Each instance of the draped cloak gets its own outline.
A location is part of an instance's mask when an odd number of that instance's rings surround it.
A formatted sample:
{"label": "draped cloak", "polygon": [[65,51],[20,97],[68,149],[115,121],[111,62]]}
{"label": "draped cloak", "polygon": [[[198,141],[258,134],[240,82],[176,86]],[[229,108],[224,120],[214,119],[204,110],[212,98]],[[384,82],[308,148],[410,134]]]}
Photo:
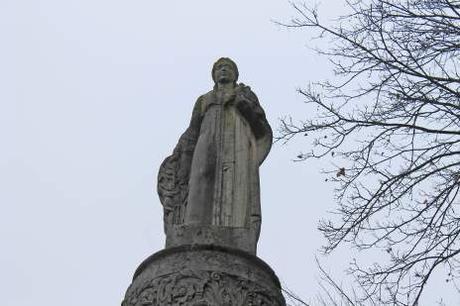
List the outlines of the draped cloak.
{"label": "draped cloak", "polygon": [[172,155],[165,160],[160,168],[158,190],[161,201],[165,209],[165,228],[172,224],[206,225],[250,228],[258,238],[261,218],[260,205],[259,167],[269,152],[272,142],[272,131],[255,94],[244,83],[235,86],[236,95],[233,101],[225,103],[215,89],[199,97],[194,107],[190,124],[181,137]]}

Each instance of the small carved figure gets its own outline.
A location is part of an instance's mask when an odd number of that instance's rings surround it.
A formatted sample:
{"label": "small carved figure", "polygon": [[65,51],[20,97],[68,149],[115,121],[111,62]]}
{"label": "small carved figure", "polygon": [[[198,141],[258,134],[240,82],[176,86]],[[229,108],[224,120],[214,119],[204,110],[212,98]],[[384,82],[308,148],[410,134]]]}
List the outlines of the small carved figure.
{"label": "small carved figure", "polygon": [[212,75],[215,85],[211,91],[199,97],[194,106],[190,125],[180,138],[171,156],[167,157],[160,167],[158,179],[158,193],[164,208],[165,231],[167,235],[171,227],[179,224],[248,228],[258,237],[260,229],[261,215],[260,208],[259,167],[269,152],[272,142],[272,131],[256,96],[249,87],[241,83],[237,85],[238,71],[236,64],[228,58],[221,58],[213,66]]}

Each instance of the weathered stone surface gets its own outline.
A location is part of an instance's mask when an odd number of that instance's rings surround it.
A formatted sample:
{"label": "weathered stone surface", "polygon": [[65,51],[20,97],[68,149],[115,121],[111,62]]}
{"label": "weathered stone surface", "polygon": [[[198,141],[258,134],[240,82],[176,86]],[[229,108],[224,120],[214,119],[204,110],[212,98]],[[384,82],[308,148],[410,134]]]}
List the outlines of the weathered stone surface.
{"label": "weathered stone surface", "polygon": [[260,231],[261,217],[259,179],[259,167],[269,152],[272,142],[272,131],[256,96],[248,86],[236,83],[238,76],[236,64],[228,58],[222,58],[215,63],[212,70],[212,76],[215,83],[214,89],[198,98],[193,111],[190,125],[180,138],[171,156],[167,157],[161,165],[158,177],[158,193],[164,209],[164,221],[166,237],[166,249],[153,255],[143,262],[137,270],[121,306],[286,306],[278,279],[269,266],[255,256]]}
{"label": "weathered stone surface", "polygon": [[179,246],[188,244],[193,245],[204,244],[236,248],[252,254],[256,254],[257,234],[259,233],[254,233],[251,228],[241,227],[225,227],[210,225],[176,225],[171,227],[166,240],[166,248]]}
{"label": "weathered stone surface", "polygon": [[[202,226],[207,230],[211,228],[222,228],[219,233],[229,237],[236,233],[246,233],[248,237],[245,241],[239,240],[234,242],[233,247],[238,248],[249,243],[253,245],[242,248],[255,254],[257,241],[259,236],[261,220],[259,177],[259,167],[269,152],[272,142],[272,132],[257,97],[249,87],[243,84],[237,84],[238,70],[235,63],[227,58],[222,58],[213,65],[212,76],[215,83],[214,89],[198,98],[193,110],[190,125],[180,138],[172,154],[161,165],[158,178],[158,192],[164,208],[164,219],[168,245],[196,242],[184,240],[184,236],[177,240],[177,229],[184,225],[196,227]],[[227,241],[222,245],[227,245],[232,241]]]}
{"label": "weathered stone surface", "polygon": [[141,264],[135,274],[133,281],[126,294],[121,306],[177,306],[181,305],[202,306],[284,306],[285,302],[280,289],[279,281],[269,266],[257,257],[235,249],[200,245],[198,246],[185,246],[163,250],[153,255]]}

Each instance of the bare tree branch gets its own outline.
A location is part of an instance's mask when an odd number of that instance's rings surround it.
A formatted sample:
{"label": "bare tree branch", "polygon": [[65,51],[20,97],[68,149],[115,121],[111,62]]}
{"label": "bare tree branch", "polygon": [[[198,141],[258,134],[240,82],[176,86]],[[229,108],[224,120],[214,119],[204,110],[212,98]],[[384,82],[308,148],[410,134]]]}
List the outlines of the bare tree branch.
{"label": "bare tree branch", "polygon": [[317,7],[291,3],[299,16],[283,26],[316,32],[318,41],[326,40],[333,43],[317,52],[329,58],[334,68],[335,76],[333,80],[318,82],[298,91],[307,103],[309,117],[297,122],[290,118],[282,119],[277,141],[289,142],[299,135],[312,141],[312,151],[298,155],[298,161],[314,158],[330,157],[336,160],[337,168],[327,170],[328,180],[336,183],[337,218],[321,221],[319,228],[328,240],[323,252],[332,252],[339,244],[348,243],[362,251],[379,247],[388,259],[365,268],[354,262],[350,269],[366,293],[358,301],[374,301],[379,305],[418,305],[422,298],[425,287],[435,271],[447,270],[446,281],[455,283],[460,277],[460,204],[459,199],[460,157],[460,0],[348,0],[350,14],[341,17],[331,26],[321,20]]}

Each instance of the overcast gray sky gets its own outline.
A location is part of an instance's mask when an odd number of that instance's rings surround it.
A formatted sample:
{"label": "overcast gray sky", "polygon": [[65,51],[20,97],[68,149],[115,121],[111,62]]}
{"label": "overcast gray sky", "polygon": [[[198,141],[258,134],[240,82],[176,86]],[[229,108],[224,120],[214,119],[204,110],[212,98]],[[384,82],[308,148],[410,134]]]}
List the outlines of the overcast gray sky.
{"label": "overcast gray sky", "polygon": [[[136,267],[149,255],[163,248],[164,242],[161,207],[154,188],[159,165],[171,151],[187,125],[195,99],[212,88],[211,65],[221,56],[231,57],[239,65],[240,81],[250,86],[258,96],[274,129],[278,127],[278,118],[290,113],[300,117],[305,108],[295,89],[317,79],[330,76],[327,60],[318,57],[305,47],[309,37],[303,33],[279,28],[270,19],[287,20],[295,14],[286,0],[183,1],[129,0],[0,0],[0,144],[0,289],[3,306],[100,306],[119,305]],[[293,159],[301,149],[308,150],[308,144],[298,141],[289,146],[275,145],[261,169],[263,223],[258,255],[273,267],[283,283],[307,299],[314,297],[317,290],[315,280],[317,274],[314,257],[323,241],[316,229],[318,220],[334,207],[332,188],[318,172],[327,162],[293,163]],[[348,250],[327,259],[331,273],[339,275],[348,261]],[[460,299],[451,292],[441,293],[442,283],[429,287],[437,289],[432,301],[443,295],[448,305],[458,305]],[[340,12],[344,1],[327,0],[322,7],[331,16]]]}

